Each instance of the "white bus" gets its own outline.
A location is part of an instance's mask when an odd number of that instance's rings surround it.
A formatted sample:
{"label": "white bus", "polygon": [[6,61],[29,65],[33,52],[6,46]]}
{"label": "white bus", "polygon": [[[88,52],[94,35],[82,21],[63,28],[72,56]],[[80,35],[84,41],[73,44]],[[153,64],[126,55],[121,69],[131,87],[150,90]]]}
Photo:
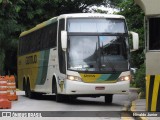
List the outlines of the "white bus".
{"label": "white bus", "polygon": [[[128,32],[124,16],[118,15],[97,14],[87,13],[78,13],[76,14],[66,14],[55,17],[49,20],[44,22],[29,30],[21,33],[19,42],[18,63],[18,85],[20,89],[25,90],[26,96],[33,97],[35,92],[38,93],[56,93],[56,101],[60,102],[64,101],[69,98],[74,98],[80,96],[88,96],[95,97],[104,96],[106,103],[112,103],[113,94],[126,94],[129,92],[129,88],[131,76],[130,71],[130,49],[128,37]],[[133,44],[133,50],[138,49],[138,33],[130,32],[132,34]]]}

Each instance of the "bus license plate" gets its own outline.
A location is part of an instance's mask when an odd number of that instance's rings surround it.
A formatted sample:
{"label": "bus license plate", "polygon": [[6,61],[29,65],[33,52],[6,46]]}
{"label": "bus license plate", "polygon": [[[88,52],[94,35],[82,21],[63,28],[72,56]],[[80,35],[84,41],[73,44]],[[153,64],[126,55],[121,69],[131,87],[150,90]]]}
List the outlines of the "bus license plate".
{"label": "bus license plate", "polygon": [[105,87],[101,86],[97,86],[99,87],[95,87],[95,90],[105,90]]}

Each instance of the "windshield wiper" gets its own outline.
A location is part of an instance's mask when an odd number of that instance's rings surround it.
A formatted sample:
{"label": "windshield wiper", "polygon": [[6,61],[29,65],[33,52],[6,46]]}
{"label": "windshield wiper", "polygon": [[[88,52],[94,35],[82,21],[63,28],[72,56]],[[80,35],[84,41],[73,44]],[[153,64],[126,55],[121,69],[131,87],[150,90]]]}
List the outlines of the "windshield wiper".
{"label": "windshield wiper", "polygon": [[125,33],[116,33],[112,32],[114,33],[100,33],[101,35],[114,36],[112,35],[119,36],[127,36],[129,34]]}

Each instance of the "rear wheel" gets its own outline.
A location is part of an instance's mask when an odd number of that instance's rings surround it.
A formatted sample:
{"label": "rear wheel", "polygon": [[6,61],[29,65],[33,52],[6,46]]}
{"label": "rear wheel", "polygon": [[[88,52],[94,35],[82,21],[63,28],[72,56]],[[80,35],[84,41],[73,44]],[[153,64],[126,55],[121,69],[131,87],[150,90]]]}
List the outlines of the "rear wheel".
{"label": "rear wheel", "polygon": [[112,103],[113,98],[113,94],[108,94],[106,95],[105,96],[105,103],[108,104]]}
{"label": "rear wheel", "polygon": [[23,80],[23,91],[25,91],[25,96],[28,97],[27,85],[26,82],[25,77]]}

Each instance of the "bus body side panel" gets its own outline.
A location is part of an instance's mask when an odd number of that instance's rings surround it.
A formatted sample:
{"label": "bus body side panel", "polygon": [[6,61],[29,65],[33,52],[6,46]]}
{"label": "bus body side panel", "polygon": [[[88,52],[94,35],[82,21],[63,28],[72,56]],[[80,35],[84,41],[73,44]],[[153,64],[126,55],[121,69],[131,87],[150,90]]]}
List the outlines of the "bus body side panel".
{"label": "bus body side panel", "polygon": [[45,72],[46,72],[46,76],[45,80],[43,84],[36,84],[35,89],[34,91],[38,92],[51,93],[52,93],[52,80],[54,75],[56,79],[59,74],[58,67],[58,63],[57,52],[56,48],[52,48],[54,49],[50,49],[48,60],[48,63],[47,68]]}
{"label": "bus body side panel", "polygon": [[34,53],[26,55],[20,56],[18,59],[18,83],[19,89],[23,89],[23,82],[24,76],[26,81],[27,79],[28,78],[30,79],[31,89],[33,89],[35,85],[34,85],[36,81],[38,73],[38,69],[39,63],[41,61],[37,60],[40,58],[40,52],[35,52],[37,53]]}
{"label": "bus body side panel", "polygon": [[[38,85],[43,85],[45,83],[46,79],[47,72],[48,66],[48,61],[50,50],[45,50],[43,51],[34,53],[22,56],[19,57],[18,62],[18,74],[19,84],[19,88],[22,89],[23,83],[23,79],[25,75],[26,80],[28,79],[30,82],[30,86],[32,91],[34,91],[36,83]],[[46,89],[41,87],[42,91]]]}

